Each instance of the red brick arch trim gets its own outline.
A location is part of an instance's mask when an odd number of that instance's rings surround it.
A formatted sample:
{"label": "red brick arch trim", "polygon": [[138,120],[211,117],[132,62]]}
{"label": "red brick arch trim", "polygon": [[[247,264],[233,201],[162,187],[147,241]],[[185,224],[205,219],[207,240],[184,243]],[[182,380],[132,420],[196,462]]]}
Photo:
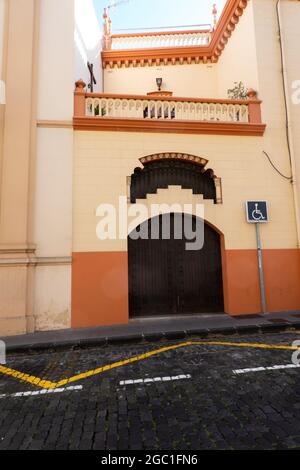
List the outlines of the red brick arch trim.
{"label": "red brick arch trim", "polygon": [[142,164],[144,165],[150,162],[161,160],[168,160],[170,159],[175,160],[188,161],[199,165],[203,167],[205,167],[208,162],[208,160],[204,159],[204,158],[184,153],[168,152],[170,153],[158,153],[146,156],[139,159]]}

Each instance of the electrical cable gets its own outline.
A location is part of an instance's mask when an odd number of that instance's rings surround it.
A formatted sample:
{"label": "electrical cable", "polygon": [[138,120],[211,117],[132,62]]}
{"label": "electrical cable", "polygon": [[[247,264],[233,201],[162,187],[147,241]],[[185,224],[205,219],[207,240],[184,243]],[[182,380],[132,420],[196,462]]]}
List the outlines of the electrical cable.
{"label": "electrical cable", "polygon": [[287,176],[280,172],[276,167],[272,161],[270,157],[266,151],[263,151],[263,153],[267,158],[269,161],[271,165],[277,173],[285,179],[292,181],[292,176]]}
{"label": "electrical cable", "polygon": [[285,102],[286,130],[287,145],[288,147],[289,156],[291,167],[292,167],[291,147],[290,143],[289,130],[289,118],[287,102],[286,85],[286,83],[284,71],[284,60],[283,53],[282,38],[281,27],[279,11],[279,6],[280,0],[277,0],[276,6],[277,18],[277,19],[279,34],[280,51],[281,61],[283,82],[284,104]]}
{"label": "electrical cable", "polygon": [[[279,36],[280,52],[282,72],[283,84],[283,91],[285,110],[285,125],[287,145],[290,163],[292,169],[292,163],[291,148],[289,132],[289,118],[287,100],[286,85],[286,81],[284,71],[284,60],[283,53],[282,38],[280,18],[279,12],[279,8],[280,0],[277,0],[276,6],[277,20]],[[276,172],[285,179],[289,180],[293,183],[293,175],[289,177],[285,175],[277,169],[267,152],[263,150],[263,153],[268,159],[271,165]]]}

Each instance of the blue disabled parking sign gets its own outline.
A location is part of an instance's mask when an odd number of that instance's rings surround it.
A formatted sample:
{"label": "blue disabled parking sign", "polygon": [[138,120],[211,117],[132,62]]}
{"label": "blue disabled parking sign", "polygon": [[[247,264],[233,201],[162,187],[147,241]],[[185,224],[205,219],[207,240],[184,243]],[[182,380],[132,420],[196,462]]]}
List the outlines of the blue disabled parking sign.
{"label": "blue disabled parking sign", "polygon": [[268,216],[268,209],[267,202],[265,201],[247,201],[246,203],[246,207],[247,221],[250,223],[265,223],[269,221]]}

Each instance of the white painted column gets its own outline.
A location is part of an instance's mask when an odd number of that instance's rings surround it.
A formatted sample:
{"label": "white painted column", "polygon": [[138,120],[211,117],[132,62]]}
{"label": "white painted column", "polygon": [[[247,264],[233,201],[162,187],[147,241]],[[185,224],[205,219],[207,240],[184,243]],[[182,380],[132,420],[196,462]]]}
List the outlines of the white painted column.
{"label": "white painted column", "polygon": [[73,130],[72,126],[74,79],[74,0],[41,0],[38,73],[37,120],[37,131],[33,229],[33,236],[36,246],[37,265],[35,271],[34,312],[36,330],[49,330],[69,327],[71,316],[71,266],[72,244],[72,216]]}

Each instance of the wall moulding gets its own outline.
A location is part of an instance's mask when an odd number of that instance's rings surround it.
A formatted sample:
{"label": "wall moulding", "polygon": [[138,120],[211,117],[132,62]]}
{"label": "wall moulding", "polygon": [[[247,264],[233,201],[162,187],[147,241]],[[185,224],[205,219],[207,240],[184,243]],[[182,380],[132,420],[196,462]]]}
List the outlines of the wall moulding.
{"label": "wall moulding", "polygon": [[15,258],[8,257],[0,259],[0,268],[7,267],[25,267],[32,266],[30,267],[43,266],[55,266],[72,265],[72,257],[33,257],[23,258],[25,257]]}
{"label": "wall moulding", "polygon": [[38,120],[36,124],[38,128],[65,128],[69,129],[73,127],[72,121],[67,121],[49,120]]}
{"label": "wall moulding", "polygon": [[104,131],[127,132],[144,132],[167,133],[198,134],[232,135],[247,136],[262,136],[266,128],[266,124],[233,123],[221,122],[185,121],[178,120],[170,121],[166,121],[152,120],[111,118],[99,119],[95,117],[75,117],[73,121],[74,130],[79,131]]}

